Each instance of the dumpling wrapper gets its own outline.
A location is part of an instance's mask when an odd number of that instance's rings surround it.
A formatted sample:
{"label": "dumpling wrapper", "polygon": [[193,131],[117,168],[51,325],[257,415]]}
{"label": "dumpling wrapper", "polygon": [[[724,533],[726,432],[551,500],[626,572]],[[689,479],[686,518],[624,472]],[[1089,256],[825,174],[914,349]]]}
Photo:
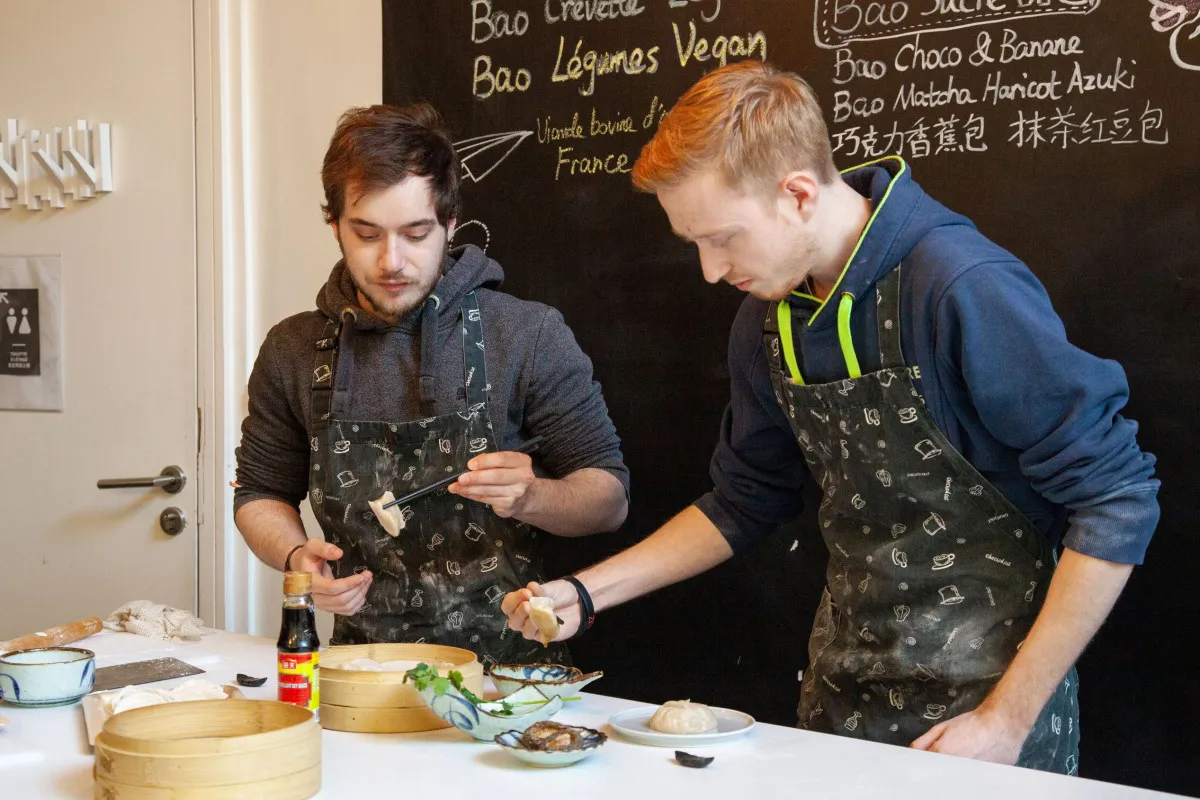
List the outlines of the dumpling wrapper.
{"label": "dumpling wrapper", "polygon": [[177,702],[199,700],[213,700],[226,699],[227,695],[223,687],[201,679],[192,679],[165,692],[169,697],[170,701]]}
{"label": "dumpling wrapper", "polygon": [[120,694],[112,699],[112,713],[116,714],[128,710],[156,705],[168,702],[167,698],[159,692],[151,690],[137,690],[126,693],[123,689]]}
{"label": "dumpling wrapper", "polygon": [[558,635],[560,631],[559,621],[555,613],[553,599],[546,597],[534,597],[529,601],[530,611],[530,617],[539,631],[543,646],[548,646]]}
{"label": "dumpling wrapper", "polygon": [[171,689],[154,689],[136,685],[126,686],[110,698],[108,702],[112,713],[119,713],[123,711],[171,702],[182,702],[200,700],[224,699],[228,697],[223,687],[201,679],[193,679]]}
{"label": "dumpling wrapper", "polygon": [[380,498],[368,502],[369,507],[380,524],[387,533],[395,539],[405,527],[405,520],[400,509],[394,506],[390,508],[384,509],[384,505],[396,499],[390,490],[385,492]]}
{"label": "dumpling wrapper", "polygon": [[708,706],[688,700],[674,700],[663,704],[653,715],[647,723],[647,727],[660,733],[690,735],[717,732],[718,722],[716,717]]}

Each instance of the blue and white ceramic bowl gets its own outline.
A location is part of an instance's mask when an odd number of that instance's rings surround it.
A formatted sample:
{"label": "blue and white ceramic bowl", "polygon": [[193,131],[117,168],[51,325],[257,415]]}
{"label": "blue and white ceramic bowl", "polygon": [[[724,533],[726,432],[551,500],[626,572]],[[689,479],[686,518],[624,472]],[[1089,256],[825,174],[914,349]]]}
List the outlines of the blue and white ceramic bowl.
{"label": "blue and white ceramic bowl", "polygon": [[0,699],[21,706],[51,706],[75,702],[90,692],[94,683],[95,671],[94,652],[80,648],[56,647],[15,651],[0,656]]}
{"label": "blue and white ceramic bowl", "polygon": [[597,748],[607,740],[607,736],[599,731],[587,728],[572,728],[563,725],[579,734],[578,744],[569,750],[551,751],[532,748],[523,740],[523,731],[511,730],[496,736],[494,741],[514,757],[526,763],[540,767],[562,767],[577,763],[587,757]]}
{"label": "blue and white ceramic bowl", "polygon": [[564,699],[578,695],[584,687],[603,676],[602,670],[585,674],[577,668],[548,663],[542,664],[510,665],[494,664],[488,670],[498,691],[506,695],[526,687],[534,687],[548,697],[560,697]]}
{"label": "blue and white ceramic bowl", "polygon": [[[561,698],[548,698],[533,687],[522,689],[499,700],[481,702],[478,707],[465,698],[457,689],[450,686],[443,695],[437,695],[434,689],[430,687],[419,691],[421,698],[439,717],[480,741],[491,742],[502,732],[512,730],[524,731],[530,724],[548,719],[560,710],[563,702]],[[503,714],[503,703],[508,703],[512,708],[512,714]]]}

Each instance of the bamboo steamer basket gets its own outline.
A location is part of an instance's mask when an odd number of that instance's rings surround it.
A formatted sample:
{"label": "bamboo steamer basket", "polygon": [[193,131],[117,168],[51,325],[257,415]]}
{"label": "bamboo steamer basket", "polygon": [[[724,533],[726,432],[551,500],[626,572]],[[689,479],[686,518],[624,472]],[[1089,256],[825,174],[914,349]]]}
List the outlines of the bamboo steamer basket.
{"label": "bamboo steamer basket", "polygon": [[305,709],[272,701],[230,699],[169,703],[131,710],[109,717],[95,742],[94,797],[98,800],[211,800],[215,798],[262,798],[272,800],[302,800],[318,793],[321,785],[321,732],[312,713]]}
{"label": "bamboo steamer basket", "polygon": [[463,685],[479,696],[483,696],[483,670],[474,653],[465,649],[429,644],[379,643],[331,647],[321,653],[320,722],[322,727],[333,730],[372,733],[403,733],[442,729],[451,726],[431,711],[411,684],[404,683],[404,673],[350,670],[339,668],[356,659],[365,658],[380,662],[400,660],[426,663],[430,665],[447,664],[452,666],[439,668],[439,674],[444,675],[453,669],[463,674]]}

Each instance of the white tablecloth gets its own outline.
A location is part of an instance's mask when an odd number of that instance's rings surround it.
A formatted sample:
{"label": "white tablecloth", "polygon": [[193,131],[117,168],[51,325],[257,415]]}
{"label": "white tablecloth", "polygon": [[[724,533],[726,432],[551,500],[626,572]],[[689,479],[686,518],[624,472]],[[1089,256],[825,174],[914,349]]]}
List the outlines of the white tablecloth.
{"label": "white tablecloth", "polygon": [[[488,798],[496,796],[564,800],[599,798],[625,800],[648,797],[745,799],[782,797],[827,800],[855,798],[952,798],[956,800],[1155,798],[1169,795],[1087,780],[1058,776],[759,723],[739,741],[692,750],[717,759],[706,769],[688,769],[675,764],[672,749],[643,746],[621,740],[606,723],[612,713],[641,704],[595,694],[586,694],[555,717],[560,721],[606,730],[611,739],[586,761],[564,769],[538,769],[519,763],[495,745],[477,743],[455,729],[415,734],[378,735],[323,731],[323,788],[318,798]],[[0,800],[92,798],[92,757],[79,704],[59,708],[27,709],[0,702],[0,714],[10,721],[0,732]],[[193,643],[162,643],[123,633],[102,633],[75,645],[95,651],[99,667],[170,655],[208,671],[201,677],[216,683],[233,683],[236,672],[271,678],[261,689],[242,688],[248,698],[275,699],[275,647],[269,639],[217,632]],[[171,687],[186,678],[154,685]],[[603,678],[591,687],[603,690]]]}

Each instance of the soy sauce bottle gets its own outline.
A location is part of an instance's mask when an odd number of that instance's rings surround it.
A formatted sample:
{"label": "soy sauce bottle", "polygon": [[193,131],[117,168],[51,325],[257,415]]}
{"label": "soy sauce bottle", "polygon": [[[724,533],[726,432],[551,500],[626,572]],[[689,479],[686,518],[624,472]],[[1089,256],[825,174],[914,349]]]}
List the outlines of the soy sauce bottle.
{"label": "soy sauce bottle", "polygon": [[282,621],[278,644],[278,700],[317,712],[319,708],[319,641],[315,619],[315,610],[311,595],[312,575],[307,572],[287,572],[284,576],[284,596]]}

